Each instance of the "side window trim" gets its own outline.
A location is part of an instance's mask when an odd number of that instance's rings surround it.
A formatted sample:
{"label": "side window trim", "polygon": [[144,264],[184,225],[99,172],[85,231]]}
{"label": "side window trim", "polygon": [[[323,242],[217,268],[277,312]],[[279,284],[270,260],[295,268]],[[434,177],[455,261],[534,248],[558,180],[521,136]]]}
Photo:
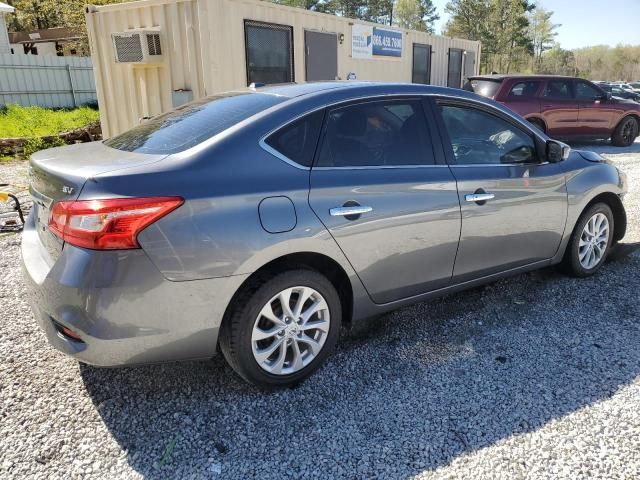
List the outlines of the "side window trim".
{"label": "side window trim", "polygon": [[[318,140],[311,170],[370,170],[393,169],[422,168],[449,168],[444,157],[439,153],[434,142],[441,140],[434,129],[433,120],[429,114],[430,109],[426,108],[425,103],[429,101],[430,96],[426,95],[401,95],[384,95],[353,99],[326,106],[323,123]],[[403,101],[401,100],[415,101],[420,103],[423,115],[428,131],[432,138],[431,151],[435,163],[428,165],[382,165],[360,166],[317,166],[321,148],[327,133],[329,114],[333,111],[353,105],[385,101]]]}
{"label": "side window trim", "polygon": [[433,106],[436,118],[436,122],[445,158],[449,167],[491,167],[502,166],[502,167],[527,165],[524,163],[516,163],[512,164],[500,163],[474,164],[458,164],[455,158],[451,140],[438,107],[442,105],[473,109],[481,111],[494,116],[502,120],[531,138],[538,160],[538,166],[549,162],[542,156],[536,136],[531,132],[526,131],[523,127],[505,115],[501,115],[499,111],[497,112],[483,105],[462,100],[453,99],[442,97],[434,97],[433,102]]}

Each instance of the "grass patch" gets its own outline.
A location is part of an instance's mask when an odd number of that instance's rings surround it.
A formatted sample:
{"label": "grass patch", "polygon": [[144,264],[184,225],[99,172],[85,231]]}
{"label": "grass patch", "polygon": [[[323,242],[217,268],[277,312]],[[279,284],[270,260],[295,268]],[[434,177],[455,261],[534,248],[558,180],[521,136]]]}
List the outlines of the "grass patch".
{"label": "grass patch", "polygon": [[99,120],[99,112],[89,107],[81,107],[71,110],[55,110],[34,106],[26,107],[15,105],[8,105],[0,111],[0,138],[37,137],[53,135],[83,127]]}

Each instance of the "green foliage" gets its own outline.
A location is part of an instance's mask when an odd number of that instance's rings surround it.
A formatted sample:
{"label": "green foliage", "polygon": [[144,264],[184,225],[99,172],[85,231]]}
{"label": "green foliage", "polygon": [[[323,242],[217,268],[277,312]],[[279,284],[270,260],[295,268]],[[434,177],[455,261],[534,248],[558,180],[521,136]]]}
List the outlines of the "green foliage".
{"label": "green foliage", "polygon": [[491,6],[491,0],[450,0],[445,7],[445,11],[451,16],[445,28],[445,34],[454,37],[464,38],[476,41],[488,41],[491,37],[491,27],[488,13]]}
{"label": "green foliage", "polygon": [[634,46],[626,46],[620,45],[613,47],[604,45],[581,48],[570,51],[563,49],[556,43],[553,48],[543,53],[538,71],[542,73],[572,75],[594,80],[615,80],[636,81],[640,79],[640,45]]}
{"label": "green foliage", "polygon": [[533,45],[534,54],[533,57],[534,69],[540,69],[542,62],[542,54],[553,47],[555,38],[557,34],[556,30],[562,25],[553,23],[551,19],[553,12],[546,9],[539,7],[529,15],[529,36]]}
{"label": "green foliage", "polygon": [[397,0],[395,6],[395,11],[394,15],[396,24],[402,28],[435,33],[434,22],[440,18],[432,1],[433,0]]}
{"label": "green foliage", "polygon": [[98,121],[100,116],[97,110],[87,107],[82,107],[72,110],[53,110],[35,106],[25,107],[14,105],[9,105],[0,111],[0,138],[31,137],[38,137],[52,135],[82,127]]}
{"label": "green foliage", "polygon": [[23,146],[23,150],[22,155],[24,158],[28,158],[34,153],[38,151],[59,146],[65,145],[64,141],[58,137],[54,137],[50,139],[46,140],[42,138],[36,137],[34,138],[30,138]]}
{"label": "green foliage", "polygon": [[15,7],[16,11],[14,15],[7,16],[9,30],[30,32],[37,29],[61,27],[68,27],[79,33],[82,38],[74,47],[88,50],[88,46],[85,16],[86,4],[102,5],[122,2],[131,0],[92,0],[88,2],[84,0],[4,0]]}
{"label": "green foliage", "polygon": [[534,46],[529,34],[530,16],[537,6],[529,0],[452,0],[447,3],[445,10],[451,17],[445,29],[445,33],[450,36],[465,38],[482,42],[482,66],[485,71],[497,70],[502,73],[508,73],[516,69],[533,54]]}

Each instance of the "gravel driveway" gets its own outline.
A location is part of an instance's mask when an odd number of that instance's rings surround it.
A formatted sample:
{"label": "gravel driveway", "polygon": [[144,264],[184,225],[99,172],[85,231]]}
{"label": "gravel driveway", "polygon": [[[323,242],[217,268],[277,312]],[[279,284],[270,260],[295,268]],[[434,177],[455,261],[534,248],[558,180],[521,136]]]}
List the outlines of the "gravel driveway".
{"label": "gravel driveway", "polygon": [[[594,279],[568,279],[549,268],[441,299],[400,310],[374,323],[367,332],[342,338],[329,364],[298,389],[263,394],[241,382],[219,358],[209,361],[109,370],[83,366],[50,348],[27,307],[20,275],[19,234],[0,237],[0,476],[6,478],[335,478],[508,478],[640,478],[640,451],[640,255],[636,254],[609,263]],[[603,152],[628,174],[631,190],[627,198],[629,227],[625,243],[640,242],[640,145],[618,150],[605,144],[587,146]],[[23,178],[25,165],[1,163],[0,179]]]}

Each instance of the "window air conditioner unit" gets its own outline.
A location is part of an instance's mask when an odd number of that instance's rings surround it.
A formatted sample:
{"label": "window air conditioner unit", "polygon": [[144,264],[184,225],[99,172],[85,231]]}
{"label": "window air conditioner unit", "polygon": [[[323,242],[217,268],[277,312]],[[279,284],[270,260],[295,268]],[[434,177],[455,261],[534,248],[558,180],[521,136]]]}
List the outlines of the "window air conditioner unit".
{"label": "window air conditioner unit", "polygon": [[161,63],[163,59],[160,35],[159,30],[133,30],[125,32],[113,33],[112,38],[116,63],[145,64],[154,64]]}

